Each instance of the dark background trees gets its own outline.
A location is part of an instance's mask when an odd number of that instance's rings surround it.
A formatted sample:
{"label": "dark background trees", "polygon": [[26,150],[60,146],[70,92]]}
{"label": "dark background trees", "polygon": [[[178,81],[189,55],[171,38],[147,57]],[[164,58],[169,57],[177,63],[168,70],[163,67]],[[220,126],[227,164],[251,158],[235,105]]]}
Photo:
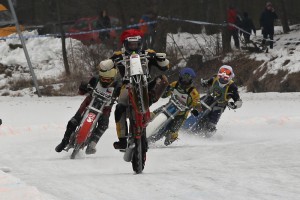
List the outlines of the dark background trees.
{"label": "dark background trees", "polygon": [[[60,0],[61,6],[60,18],[63,25],[71,24],[77,19],[83,17],[97,16],[100,10],[106,9],[109,15],[119,18],[120,22],[119,26],[124,26],[129,23],[129,18],[134,17],[137,21],[144,14],[150,11],[154,12],[157,16],[171,17],[183,19],[204,21],[222,24],[226,19],[226,10],[229,5],[234,5],[241,14],[246,11],[253,20],[258,30],[259,28],[259,18],[261,13],[265,6],[266,1],[258,0],[172,0],[142,0],[138,1],[129,0],[125,1],[119,0]],[[30,25],[49,25],[50,28],[45,31],[60,33],[57,12],[56,0],[15,0],[16,4],[16,9],[19,19],[23,24]],[[289,31],[289,24],[300,23],[300,0],[271,0],[280,18],[277,25],[282,25],[285,32]],[[160,22],[157,28],[158,34],[156,34],[160,43],[164,43],[165,37],[165,33],[169,32],[174,33],[181,31],[193,33],[201,33],[203,26],[183,22],[169,21]],[[223,27],[210,26],[206,26],[206,32],[211,33],[220,32]],[[7,0],[0,0],[0,2],[7,6]],[[161,46],[156,47],[161,49]]]}
{"label": "dark background trees", "polygon": [[[133,16],[137,19],[150,10],[161,16],[170,16],[185,19],[207,21],[221,23],[224,21],[224,10],[230,4],[235,6],[241,13],[247,11],[254,21],[254,22],[258,28],[259,16],[264,8],[266,1],[258,0],[184,0],[145,0],[137,1],[129,0],[125,1],[119,0],[61,0],[62,7],[63,7],[61,16],[63,20],[75,20],[81,17],[94,16],[98,15],[99,10],[106,9],[110,15],[117,17],[124,23],[127,23],[130,17]],[[18,0],[16,4],[17,13],[19,17],[24,23],[31,24],[43,24],[57,21],[55,12],[56,10],[55,0]],[[275,8],[280,14],[285,10],[287,12],[282,14],[283,18],[288,18],[289,22],[292,23],[300,22],[300,0],[273,0],[272,2]],[[182,24],[182,29],[185,30],[198,32],[199,31],[189,24]],[[7,0],[0,0],[0,3],[7,5]]]}

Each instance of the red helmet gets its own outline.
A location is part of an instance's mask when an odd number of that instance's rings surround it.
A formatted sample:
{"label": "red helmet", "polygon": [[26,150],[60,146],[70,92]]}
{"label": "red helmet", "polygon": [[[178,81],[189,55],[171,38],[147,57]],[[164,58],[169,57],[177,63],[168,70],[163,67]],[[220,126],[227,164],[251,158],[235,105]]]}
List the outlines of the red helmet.
{"label": "red helmet", "polygon": [[126,52],[130,54],[133,52],[139,53],[142,49],[142,37],[143,35],[141,31],[134,29],[130,29],[123,32],[120,37],[120,41],[123,45],[125,49]]}

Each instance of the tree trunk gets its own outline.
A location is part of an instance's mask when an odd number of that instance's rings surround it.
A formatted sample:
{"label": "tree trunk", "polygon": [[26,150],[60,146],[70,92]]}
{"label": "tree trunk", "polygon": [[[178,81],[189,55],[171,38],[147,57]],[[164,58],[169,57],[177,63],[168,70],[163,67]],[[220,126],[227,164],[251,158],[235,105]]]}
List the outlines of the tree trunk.
{"label": "tree trunk", "polygon": [[[166,52],[167,40],[167,33],[169,25],[168,25],[170,22],[166,20],[157,19],[156,30],[155,39],[154,37],[155,42],[154,43],[154,47],[153,47],[155,51],[160,52]],[[158,16],[163,16],[163,10],[164,12],[162,5],[166,2],[162,1],[159,1],[159,5],[158,8],[159,8],[158,12]]]}
{"label": "tree trunk", "polygon": [[127,23],[124,11],[124,7],[122,1],[123,0],[117,0],[115,1],[118,12],[119,18],[121,22],[121,25],[124,27]]}
{"label": "tree trunk", "polygon": [[61,36],[62,46],[62,50],[64,65],[66,71],[66,75],[69,76],[71,74],[70,71],[69,63],[68,63],[66,47],[65,40],[65,33],[63,29],[61,17],[61,7],[60,0],[56,0],[57,12],[57,17],[58,19],[60,32]]}
{"label": "tree trunk", "polygon": [[[222,40],[223,54],[225,54],[231,51],[231,37],[227,26],[224,26],[222,29]],[[219,0],[219,6],[221,14],[221,18],[222,17],[224,21],[227,21],[227,9],[228,5],[227,1],[221,0]]]}
{"label": "tree trunk", "polygon": [[284,33],[288,33],[290,30],[288,23],[288,18],[286,10],[285,1],[286,0],[279,0],[278,3],[280,11],[280,18],[282,25]]}

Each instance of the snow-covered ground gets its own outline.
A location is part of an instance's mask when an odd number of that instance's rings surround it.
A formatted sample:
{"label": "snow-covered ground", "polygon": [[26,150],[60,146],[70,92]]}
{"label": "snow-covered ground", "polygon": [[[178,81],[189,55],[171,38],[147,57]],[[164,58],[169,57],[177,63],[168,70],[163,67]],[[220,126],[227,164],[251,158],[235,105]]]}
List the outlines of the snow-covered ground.
{"label": "snow-covered ground", "polygon": [[[134,175],[130,163],[123,162],[122,154],[114,149],[112,144],[116,139],[115,125],[112,114],[108,130],[103,136],[98,144],[98,152],[94,155],[85,155],[82,151],[77,159],[69,160],[70,152],[55,153],[54,149],[61,139],[67,122],[77,109],[84,97],[24,97],[20,98],[0,97],[0,112],[3,123],[0,127],[0,168],[8,173],[0,172],[0,200],[68,200],[121,199],[125,200],[140,199],[158,199],[173,200],[177,199],[200,200],[239,200],[243,199],[252,200],[298,200],[300,195],[300,124],[300,93],[242,93],[243,107],[235,112],[227,109],[219,122],[217,135],[210,139],[205,139],[180,133],[180,140],[166,148],[161,141],[150,147],[144,172],[139,175]],[[152,109],[166,102],[166,100],[160,100]]]}

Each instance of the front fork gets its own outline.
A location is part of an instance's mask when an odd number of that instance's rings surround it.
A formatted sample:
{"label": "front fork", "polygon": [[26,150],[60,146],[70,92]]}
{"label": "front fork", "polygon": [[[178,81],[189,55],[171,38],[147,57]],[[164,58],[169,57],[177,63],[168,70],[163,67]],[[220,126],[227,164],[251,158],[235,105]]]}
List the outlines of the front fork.
{"label": "front fork", "polygon": [[[123,159],[127,162],[131,162],[136,144],[135,143],[136,140],[140,140],[142,139],[142,135],[145,134],[145,130],[147,125],[150,120],[150,114],[149,107],[145,113],[143,113],[139,112],[139,110],[133,96],[132,91],[129,87],[128,90],[129,99],[131,103],[132,109],[129,116],[130,116],[130,123],[127,147],[124,154]],[[144,147],[142,148],[146,148],[148,147]]]}

